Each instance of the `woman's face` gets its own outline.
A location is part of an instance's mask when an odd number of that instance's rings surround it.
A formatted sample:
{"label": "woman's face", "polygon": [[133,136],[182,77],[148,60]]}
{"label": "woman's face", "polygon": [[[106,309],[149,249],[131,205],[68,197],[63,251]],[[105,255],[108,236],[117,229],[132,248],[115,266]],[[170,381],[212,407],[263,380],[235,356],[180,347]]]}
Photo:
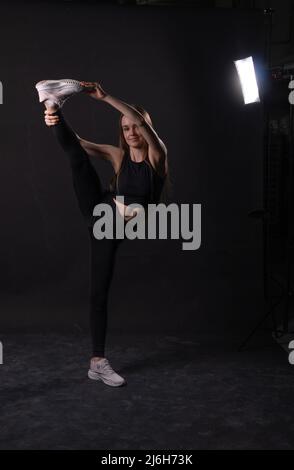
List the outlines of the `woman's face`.
{"label": "woman's face", "polygon": [[139,148],[140,148],[147,144],[145,140],[140,133],[139,128],[132,120],[125,116],[123,116],[122,119],[121,123],[124,137],[126,142],[130,147]]}

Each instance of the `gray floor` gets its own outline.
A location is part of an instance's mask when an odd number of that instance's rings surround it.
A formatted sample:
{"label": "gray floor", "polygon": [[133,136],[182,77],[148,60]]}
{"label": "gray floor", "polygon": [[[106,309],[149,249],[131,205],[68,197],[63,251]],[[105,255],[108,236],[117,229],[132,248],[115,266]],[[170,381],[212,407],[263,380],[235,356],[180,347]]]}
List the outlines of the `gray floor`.
{"label": "gray floor", "polygon": [[1,418],[0,449],[6,449],[177,449],[294,449],[293,403],[294,393],[294,367],[288,363],[286,352],[272,340],[269,333],[261,339],[256,337],[244,352],[236,352],[237,341],[229,344],[206,335],[190,338],[186,335],[139,336],[110,332],[108,336],[108,357],[112,365],[127,381],[127,386],[114,388],[89,380],[87,376],[89,346],[87,334],[82,333],[60,334],[7,334],[0,336],[4,349],[4,364],[0,366],[1,382],[0,390]]}

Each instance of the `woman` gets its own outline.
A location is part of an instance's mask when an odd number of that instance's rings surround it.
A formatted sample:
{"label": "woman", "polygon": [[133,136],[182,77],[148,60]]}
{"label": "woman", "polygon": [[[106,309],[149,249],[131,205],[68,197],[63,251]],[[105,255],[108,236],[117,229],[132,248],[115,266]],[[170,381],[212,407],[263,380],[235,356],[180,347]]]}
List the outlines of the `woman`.
{"label": "woman", "polygon": [[[168,173],[167,151],[166,147],[153,128],[150,116],[142,107],[130,105],[112,96],[104,91],[99,83],[66,80],[44,80],[36,85],[39,95],[39,100],[45,104],[45,121],[48,126],[53,128],[54,134],[69,157],[72,172],[73,184],[80,208],[88,227],[91,251],[90,288],[90,325],[93,349],[88,374],[89,379],[100,380],[111,386],[119,386],[126,383],[125,379],[115,373],[105,355],[105,341],[107,325],[107,309],[108,293],[111,281],[117,248],[123,239],[95,238],[93,232],[94,217],[93,212],[94,207],[101,202],[110,204],[113,210],[117,207],[125,223],[136,214],[136,208],[128,208],[129,204],[138,203],[146,207],[148,203],[155,203],[159,202],[165,180]],[[108,103],[120,112],[119,126],[120,132],[120,142],[118,147],[112,145],[92,143],[79,137],[66,121],[60,110],[64,103],[72,94],[84,92],[94,99]],[[110,162],[115,172],[109,190],[103,190],[100,179],[88,157],[98,157]],[[123,195],[125,205],[115,199],[117,195]]]}

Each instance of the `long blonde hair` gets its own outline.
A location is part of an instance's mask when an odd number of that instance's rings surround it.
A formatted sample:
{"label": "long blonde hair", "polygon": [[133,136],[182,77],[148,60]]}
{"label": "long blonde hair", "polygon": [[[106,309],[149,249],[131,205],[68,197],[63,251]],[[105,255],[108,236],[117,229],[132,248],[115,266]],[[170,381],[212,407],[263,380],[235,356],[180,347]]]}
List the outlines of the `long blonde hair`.
{"label": "long blonde hair", "polygon": [[[171,190],[172,186],[170,178],[170,173],[168,169],[163,188],[161,192],[160,198],[160,202],[165,202],[170,198],[171,194]],[[124,115],[122,112],[119,117],[119,145],[120,149],[124,151],[126,156],[129,151],[129,146],[125,140],[123,131],[122,126],[122,119]],[[153,124],[149,114],[142,106],[135,104],[131,104],[130,106],[137,110],[146,120],[153,128]],[[125,158],[123,160],[117,174],[114,175],[110,183],[110,189],[114,190],[118,176],[122,170]],[[147,155],[146,159],[146,163],[151,166],[150,162]],[[147,146],[148,149],[148,143]]]}

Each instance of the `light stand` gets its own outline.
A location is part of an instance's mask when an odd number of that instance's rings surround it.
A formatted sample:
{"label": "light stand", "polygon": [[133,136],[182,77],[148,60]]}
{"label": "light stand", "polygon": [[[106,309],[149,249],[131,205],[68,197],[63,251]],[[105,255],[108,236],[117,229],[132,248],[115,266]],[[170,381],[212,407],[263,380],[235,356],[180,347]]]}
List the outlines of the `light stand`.
{"label": "light stand", "polygon": [[[272,276],[271,249],[270,242],[270,216],[268,196],[269,172],[270,165],[269,164],[270,153],[269,148],[269,113],[266,107],[265,112],[265,132],[264,171],[265,175],[264,182],[264,205],[265,209],[261,211],[253,211],[250,215],[253,217],[261,217],[263,221],[264,263],[264,287],[265,307],[266,313],[240,346],[239,350],[243,349],[254,334],[268,317],[271,316],[273,324],[273,333],[276,338],[289,332],[289,317],[290,303],[294,295],[291,285],[292,271],[293,240],[294,236],[293,211],[294,207],[293,200],[294,174],[294,149],[293,134],[294,130],[293,125],[293,104],[289,103],[289,124],[288,155],[288,171],[286,188],[287,204],[285,251],[286,262],[285,285],[284,293],[274,305],[272,302],[272,296],[270,291]],[[294,77],[294,63],[271,69],[272,78],[292,81]],[[282,330],[278,330],[276,319],[274,312],[276,308],[281,302],[285,297],[285,307],[283,313]]]}

